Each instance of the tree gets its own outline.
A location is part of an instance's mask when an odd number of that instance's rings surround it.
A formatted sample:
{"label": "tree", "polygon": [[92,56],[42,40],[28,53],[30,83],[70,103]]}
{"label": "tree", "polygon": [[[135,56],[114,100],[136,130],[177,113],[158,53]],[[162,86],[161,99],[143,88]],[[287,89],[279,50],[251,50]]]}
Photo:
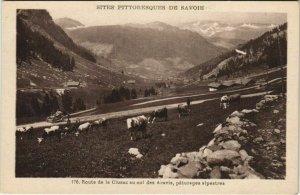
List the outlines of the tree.
{"label": "tree", "polygon": [[135,88],[134,87],[131,91],[131,97],[132,99],[136,99],[137,97],[137,93]]}

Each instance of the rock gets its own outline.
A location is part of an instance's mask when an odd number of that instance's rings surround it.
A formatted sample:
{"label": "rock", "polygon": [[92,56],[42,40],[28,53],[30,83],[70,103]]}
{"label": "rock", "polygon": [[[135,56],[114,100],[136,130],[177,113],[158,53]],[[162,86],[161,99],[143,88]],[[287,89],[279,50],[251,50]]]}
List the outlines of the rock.
{"label": "rock", "polygon": [[234,117],[230,117],[226,119],[226,122],[236,125],[242,125],[243,123],[244,122],[240,121],[240,118],[236,116]]}
{"label": "rock", "polygon": [[265,140],[261,137],[258,137],[254,139],[253,142],[254,143],[260,143],[264,141]]}
{"label": "rock", "polygon": [[201,123],[196,126],[198,127],[205,125],[203,124],[205,123]]}
{"label": "rock", "polygon": [[258,154],[256,150],[255,149],[251,149],[251,152],[256,155]]}
{"label": "rock", "polygon": [[213,167],[212,171],[210,173],[210,178],[213,179],[221,179],[221,174],[220,167],[218,166],[214,166],[216,167]]}
{"label": "rock", "polygon": [[180,154],[176,154],[176,156],[172,158],[170,163],[177,166],[178,167],[182,166],[188,163],[188,158],[186,157],[181,156]]}
{"label": "rock", "polygon": [[212,132],[215,133],[222,129],[222,124],[220,124],[215,128],[216,129]]}
{"label": "rock", "polygon": [[277,110],[273,110],[274,115],[275,114],[279,113],[279,111]]}
{"label": "rock", "polygon": [[179,177],[178,173],[173,171],[174,169],[171,165],[167,165],[164,169],[164,171],[162,177],[165,178],[177,178]]}
{"label": "rock", "polygon": [[233,173],[233,170],[225,166],[221,166],[220,169],[222,172],[229,173]]}
{"label": "rock", "polygon": [[234,173],[238,175],[240,175],[244,174],[248,171],[248,167],[247,166],[239,165],[238,166],[233,168]]}
{"label": "rock", "polygon": [[213,153],[210,149],[206,148],[205,148],[203,152],[203,156],[201,157],[205,158],[211,154]]}
{"label": "rock", "polygon": [[167,135],[164,133],[161,134],[162,138],[163,137]]}
{"label": "rock", "polygon": [[222,149],[222,146],[220,145],[213,145],[209,146],[206,148],[214,152],[215,151]]}
{"label": "rock", "polygon": [[213,138],[208,144],[207,146],[211,146],[215,144],[215,138]]}
{"label": "rock", "polygon": [[280,143],[285,144],[287,142],[283,139],[280,139]]}
{"label": "rock", "polygon": [[193,178],[198,175],[197,174],[198,170],[200,170],[202,167],[200,163],[198,162],[192,161],[194,162],[190,162],[184,166],[183,166],[179,168],[178,167],[178,172],[179,176],[187,178]]}
{"label": "rock", "polygon": [[198,156],[198,152],[188,152],[190,153],[186,153],[186,157],[188,158],[188,161],[193,161],[197,160]]}
{"label": "rock", "polygon": [[238,141],[234,140],[230,140],[225,142],[222,144],[222,147],[225,149],[231,150],[235,150],[237,151],[239,150],[241,146]]}
{"label": "rock", "polygon": [[221,165],[234,164],[239,163],[239,160],[241,160],[240,155],[237,151],[229,150],[223,149],[225,150],[219,150],[214,152],[207,156],[207,161],[209,165]]}
{"label": "rock", "polygon": [[240,117],[240,118],[244,116],[244,113],[236,111],[234,111],[231,115],[230,113],[230,117]]}
{"label": "rock", "polygon": [[280,159],[285,161],[286,159],[286,157],[280,157]]}
{"label": "rock", "polygon": [[240,150],[239,153],[241,157],[242,161],[248,161],[252,159],[253,159],[253,157],[248,155],[248,153],[244,150]]}
{"label": "rock", "polygon": [[165,165],[161,165],[160,170],[159,168],[158,174],[159,176],[163,176],[164,173],[167,166]]}
{"label": "rock", "polygon": [[280,134],[280,130],[278,129],[274,129],[274,132],[278,134]]}
{"label": "rock", "polygon": [[142,154],[138,154],[137,156],[136,154],[136,158],[140,158],[139,159],[143,157],[143,155]]}

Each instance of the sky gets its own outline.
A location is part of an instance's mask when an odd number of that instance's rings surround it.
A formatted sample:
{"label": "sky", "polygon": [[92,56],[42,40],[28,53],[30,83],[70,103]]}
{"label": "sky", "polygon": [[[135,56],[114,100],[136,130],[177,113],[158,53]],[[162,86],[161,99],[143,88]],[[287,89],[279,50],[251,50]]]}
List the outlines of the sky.
{"label": "sky", "polygon": [[165,23],[173,25],[179,25],[186,22],[205,20],[213,20],[221,22],[234,23],[254,23],[281,24],[287,21],[286,14],[282,13],[265,13],[226,12],[193,11],[183,12],[185,11],[136,11],[104,10],[91,9],[90,7],[84,7],[81,9],[71,9],[67,8],[53,9],[48,9],[49,13],[54,19],[66,17],[77,20],[86,26],[113,25],[118,25],[130,23],[147,23],[157,21],[165,22]]}

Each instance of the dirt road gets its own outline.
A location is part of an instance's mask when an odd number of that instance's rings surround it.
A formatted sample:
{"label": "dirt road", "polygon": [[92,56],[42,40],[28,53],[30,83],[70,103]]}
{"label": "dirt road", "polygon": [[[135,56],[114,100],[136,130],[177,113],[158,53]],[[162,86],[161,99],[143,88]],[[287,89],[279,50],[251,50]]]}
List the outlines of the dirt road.
{"label": "dirt road", "polygon": [[[131,116],[143,114],[151,112],[156,109],[162,108],[165,107],[169,109],[173,109],[177,108],[178,104],[182,103],[185,104],[185,102],[179,102],[177,103],[159,106],[154,106],[143,108],[134,109],[130,110],[115,112],[106,113],[102,114],[88,116],[76,117],[71,118],[71,123],[73,123],[77,120],[80,120],[80,122],[87,122],[101,119],[102,118],[107,118],[107,119],[124,117],[127,116]],[[30,126],[34,128],[42,128],[51,126],[56,125],[61,125],[66,124],[66,122],[52,123],[48,123],[50,122],[42,121],[44,122],[40,122],[29,124],[16,126],[18,128]],[[268,91],[266,92],[255,93],[244,95],[242,95],[241,98],[252,97],[264,95],[269,93],[272,91]],[[200,104],[204,102],[219,99],[219,97],[215,97],[217,98],[213,98],[201,100],[196,100],[192,102],[192,105]]]}

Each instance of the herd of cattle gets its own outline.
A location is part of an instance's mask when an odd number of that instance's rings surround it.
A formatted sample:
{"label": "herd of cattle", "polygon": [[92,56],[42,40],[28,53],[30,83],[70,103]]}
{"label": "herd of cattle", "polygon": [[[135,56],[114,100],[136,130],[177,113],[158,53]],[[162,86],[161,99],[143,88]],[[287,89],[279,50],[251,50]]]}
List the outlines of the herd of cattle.
{"label": "herd of cattle", "polygon": [[[91,130],[101,127],[107,129],[109,124],[108,119],[104,118],[100,118],[102,119],[90,122],[80,123],[80,120],[78,120],[72,125],[69,120],[66,125],[60,125],[62,126],[57,125],[49,127],[44,129],[41,137],[37,138],[39,143],[41,143],[45,140],[51,137],[56,137],[60,140],[66,135],[72,133],[77,136],[81,133],[87,133]],[[130,134],[130,140],[136,140],[139,138],[143,138],[146,136],[146,132],[147,124],[152,124],[157,119],[161,119],[167,122],[168,118],[168,110],[165,106],[164,108],[155,110],[151,113],[149,117],[143,115],[126,119],[127,128]],[[239,102],[241,97],[240,94],[237,94],[229,96],[225,95],[221,97],[220,102],[220,108],[225,109],[229,108],[229,103],[237,101]],[[33,137],[33,127],[23,127],[16,130],[16,135],[17,139],[21,139],[21,140],[25,137],[32,139]],[[179,104],[177,108],[178,114],[178,118],[189,115],[191,111],[189,104],[185,105],[186,104]]]}

